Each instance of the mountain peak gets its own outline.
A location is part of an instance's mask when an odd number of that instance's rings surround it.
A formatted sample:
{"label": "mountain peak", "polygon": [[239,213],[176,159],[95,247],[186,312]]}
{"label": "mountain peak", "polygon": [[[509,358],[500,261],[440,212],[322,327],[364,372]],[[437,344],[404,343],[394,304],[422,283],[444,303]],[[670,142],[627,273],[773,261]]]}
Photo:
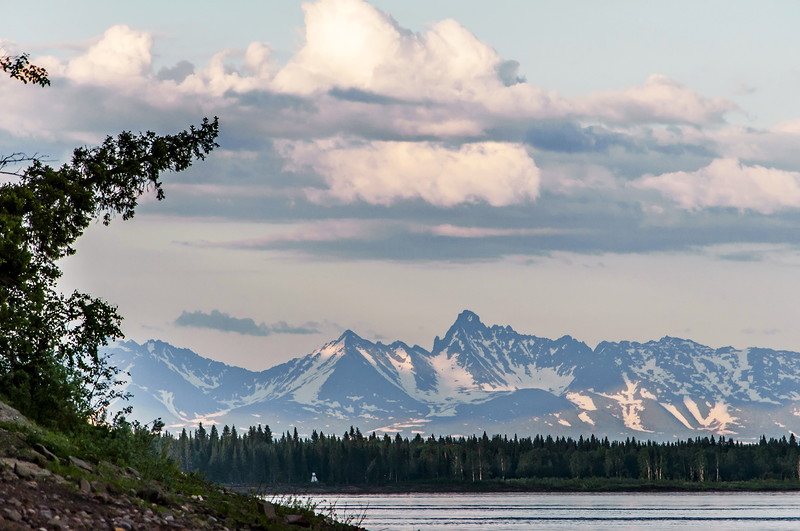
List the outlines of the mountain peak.
{"label": "mountain peak", "polygon": [[471,327],[483,324],[480,319],[478,315],[473,312],[469,310],[463,310],[458,316],[453,326]]}
{"label": "mountain peak", "polygon": [[456,320],[446,333],[442,340],[437,336],[434,341],[433,350],[434,354],[443,348],[452,341],[454,337],[458,336],[460,332],[469,335],[473,332],[486,328],[477,314],[469,310],[464,310],[458,316]]}
{"label": "mountain peak", "polygon": [[676,345],[680,344],[691,345],[699,347],[703,347],[703,346],[693,341],[688,339],[671,336],[666,335],[657,341],[653,341],[652,343],[667,345]]}
{"label": "mountain peak", "polygon": [[353,331],[347,328],[341,335],[336,342],[346,343],[354,341],[362,341],[363,339]]}

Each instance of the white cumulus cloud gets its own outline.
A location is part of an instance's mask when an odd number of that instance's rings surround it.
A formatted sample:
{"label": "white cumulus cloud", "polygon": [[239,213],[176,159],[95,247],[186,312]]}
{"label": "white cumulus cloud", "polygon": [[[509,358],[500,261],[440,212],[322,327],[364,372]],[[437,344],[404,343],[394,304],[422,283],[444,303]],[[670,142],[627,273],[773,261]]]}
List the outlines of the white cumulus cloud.
{"label": "white cumulus cloud", "polygon": [[638,188],[655,190],[674,201],[682,208],[692,210],[713,207],[730,207],[768,214],[784,208],[800,208],[800,172],[787,171],[755,165],[751,166],[744,165],[738,159],[716,159],[707,166],[693,172],[674,172],[657,175],[646,175],[632,184]]}
{"label": "white cumulus cloud", "polygon": [[90,47],[86,53],[70,61],[66,69],[66,75],[73,80],[84,83],[103,85],[114,85],[120,82],[127,82],[145,77],[150,73],[152,61],[151,50],[153,41],[149,33],[132,29],[125,25],[118,25],[110,28],[106,31],[97,43]]}
{"label": "white cumulus cloud", "polygon": [[493,206],[505,206],[535,199],[539,192],[539,170],[522,145],[491,142],[469,143],[456,148],[433,142],[400,142],[384,141],[354,142],[337,138],[314,141],[281,141],[277,143],[278,150],[287,161],[287,171],[310,169],[323,177],[329,188],[324,191],[309,191],[312,200],[323,201],[331,198],[346,202],[363,201],[374,204],[388,205],[402,199],[421,199],[433,205],[447,207],[459,204],[484,201]]}
{"label": "white cumulus cloud", "polygon": [[[121,25],[111,27],[80,55],[68,61],[54,57],[40,58],[54,79],[65,77],[73,83],[61,88],[60,99],[70,104],[31,103],[31,91],[18,87],[0,87],[0,110],[13,119],[1,127],[40,134],[43,119],[77,129],[67,135],[93,141],[92,123],[105,135],[109,122],[107,109],[134,109],[132,117],[166,116],[193,116],[201,112],[224,115],[226,127],[272,138],[325,138],[337,136],[377,139],[518,142],[534,119],[586,120],[629,125],[640,123],[699,124],[718,122],[734,106],[725,100],[705,97],[664,76],[655,74],[640,86],[578,98],[568,98],[521,80],[518,62],[503,57],[455,20],[447,19],[430,25],[422,32],[411,31],[364,0],[320,0],[304,4],[305,22],[302,44],[283,66],[274,61],[269,44],[254,41],[244,50],[222,49],[201,66],[182,61],[181,76],[157,76],[153,71],[153,34]],[[31,108],[37,108],[44,118],[38,120]],[[14,109],[25,106],[24,116]]]}
{"label": "white cumulus cloud", "polygon": [[226,60],[237,58],[242,54],[234,49],[226,49],[214,55],[205,68],[186,77],[179,85],[179,90],[221,97],[228,89],[240,93],[269,88],[274,74],[274,65],[271,60],[271,49],[266,43],[254,42],[248,46],[243,55],[243,64],[240,72],[226,64]]}
{"label": "white cumulus cloud", "polygon": [[496,52],[455,21],[447,20],[434,24],[425,34],[414,33],[402,28],[389,16],[361,0],[326,0],[304,5],[305,17],[305,44],[275,78],[277,89],[295,93],[310,93],[338,86],[358,88],[396,97],[438,99],[455,96],[472,99],[475,94],[489,87],[503,87],[497,69],[503,62]]}

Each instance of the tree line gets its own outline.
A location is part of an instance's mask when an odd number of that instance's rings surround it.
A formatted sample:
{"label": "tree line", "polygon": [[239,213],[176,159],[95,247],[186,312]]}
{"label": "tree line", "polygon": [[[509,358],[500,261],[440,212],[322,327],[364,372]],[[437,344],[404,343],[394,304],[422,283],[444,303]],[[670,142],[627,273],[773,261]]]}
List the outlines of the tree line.
{"label": "tree line", "polygon": [[762,437],[756,444],[738,442],[730,438],[712,436],[665,443],[638,440],[612,441],[591,436],[578,438],[542,436],[528,437],[489,435],[464,437],[416,435],[412,438],[362,433],[354,427],[340,436],[314,431],[310,437],[300,437],[296,431],[274,435],[268,426],[251,427],[243,433],[230,426],[205,428],[201,425],[194,431],[183,430],[179,435],[165,433],[159,441],[161,451],[176,461],[183,470],[200,472],[213,481],[230,484],[267,485],[300,485],[309,483],[312,473],[325,485],[353,485],[376,486],[422,482],[471,483],[512,479],[556,478],[567,479],[625,479],[651,481],[717,482],[800,479],[800,448],[794,435],[778,439]]}

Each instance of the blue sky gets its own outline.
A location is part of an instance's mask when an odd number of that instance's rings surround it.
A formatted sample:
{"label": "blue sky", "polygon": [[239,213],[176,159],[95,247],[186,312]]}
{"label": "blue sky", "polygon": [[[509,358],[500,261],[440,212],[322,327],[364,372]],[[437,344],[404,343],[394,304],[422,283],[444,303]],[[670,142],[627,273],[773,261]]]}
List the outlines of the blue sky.
{"label": "blue sky", "polygon": [[592,345],[602,340],[648,340],[671,334],[716,346],[760,346],[800,350],[800,330],[794,323],[799,284],[800,134],[800,36],[794,28],[800,6],[786,2],[589,2],[526,2],[321,0],[313,2],[240,2],[233,7],[201,2],[78,3],[21,2],[5,8],[13,24],[0,37],[5,54],[25,51],[50,70],[53,84],[48,90],[0,81],[0,151],[39,153],[60,161],[76,146],[95,143],[119,130],[178,131],[208,115],[221,117],[221,149],[187,173],[166,177],[166,201],[145,200],[134,221],[92,227],[80,242],[78,254],[64,262],[64,288],[78,287],[118,304],[130,339],[159,338],[223,361],[259,369],[307,353],[349,328],[370,339],[401,340],[429,347],[463,308],[474,310],[488,323],[510,324],[518,331],[551,337],[569,334]]}

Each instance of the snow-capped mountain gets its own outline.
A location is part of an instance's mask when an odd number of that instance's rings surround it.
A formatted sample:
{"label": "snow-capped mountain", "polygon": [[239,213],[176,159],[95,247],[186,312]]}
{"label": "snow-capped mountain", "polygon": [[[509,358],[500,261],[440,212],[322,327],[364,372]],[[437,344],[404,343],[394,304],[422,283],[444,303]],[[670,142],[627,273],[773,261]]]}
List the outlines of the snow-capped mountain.
{"label": "snow-capped mountain", "polygon": [[668,337],[646,343],[602,342],[594,349],[568,335],[555,340],[517,333],[509,327],[484,325],[476,314],[464,310],[442,338],[436,337],[432,351],[398,342],[387,345],[368,341],[349,331],[313,353],[258,373],[206,359],[192,352],[157,341],[120,343],[108,349],[113,363],[132,374],[127,389],[132,392],[135,417],[145,420],[160,417],[170,426],[179,427],[214,422],[247,426],[262,423],[282,431],[294,426],[301,431],[343,432],[352,425],[368,431],[438,434],[504,433],[531,434],[538,433],[662,439],[717,434],[744,439],[800,433],[800,353],[765,349],[714,349],[687,340]]}

